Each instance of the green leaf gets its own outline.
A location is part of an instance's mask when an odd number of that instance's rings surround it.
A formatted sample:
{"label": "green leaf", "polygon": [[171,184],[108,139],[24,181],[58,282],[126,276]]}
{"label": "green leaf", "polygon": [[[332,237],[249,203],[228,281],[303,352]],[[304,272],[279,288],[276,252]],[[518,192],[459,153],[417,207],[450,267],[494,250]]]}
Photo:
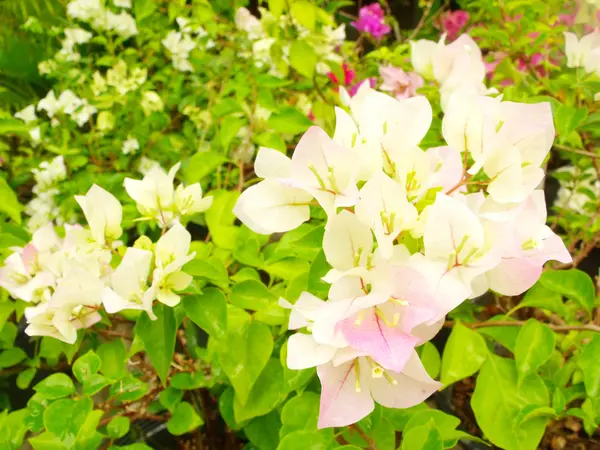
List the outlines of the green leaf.
{"label": "green leaf", "polygon": [[285,280],[290,280],[299,274],[306,272],[311,268],[308,262],[300,258],[294,257],[285,257],[273,262],[270,262],[264,266],[264,270],[273,277],[281,278]]}
{"label": "green leaf", "polygon": [[182,270],[195,278],[203,278],[217,286],[221,287],[223,289],[227,289],[229,284],[229,277],[226,269],[222,261],[216,257],[212,257],[207,259],[200,259],[196,258],[190,261],[184,266]]}
{"label": "green leaf", "polygon": [[25,135],[29,132],[29,127],[25,123],[20,120],[9,118],[11,119],[0,119],[0,135],[10,134]]}
{"label": "green leaf", "polygon": [[27,358],[27,354],[20,348],[14,347],[16,348],[10,348],[0,352],[0,369],[6,368],[14,366],[18,364]]}
{"label": "green leaf", "polygon": [[159,397],[159,401],[161,405],[170,411],[172,411],[177,404],[182,400],[184,392],[182,390],[170,387],[160,393]]}
{"label": "green leaf", "polygon": [[199,151],[192,156],[182,171],[185,182],[189,185],[200,181],[205,177],[211,174],[220,166],[228,160],[226,158],[222,153],[210,151]]}
{"label": "green leaf", "polygon": [[202,329],[215,338],[220,339],[225,336],[227,329],[227,302],[223,293],[219,290],[215,288],[205,288],[202,294],[193,296],[186,296],[183,300],[183,306],[189,319],[191,320]]}
{"label": "green leaf", "polygon": [[317,426],[319,411],[319,395],[313,392],[306,391],[286,402],[281,411],[281,418],[282,426],[280,436],[282,437],[295,431],[302,430],[316,430]]}
{"label": "green leaf", "polygon": [[167,423],[167,428],[170,433],[177,436],[190,432],[202,425],[204,423],[202,419],[188,402],[180,402],[177,406],[172,416]]}
{"label": "green leaf", "polygon": [[96,374],[99,370],[102,362],[99,356],[98,356],[92,349],[85,354],[78,358],[75,362],[73,366],[73,373],[79,382],[83,383],[84,381],[89,375]]}
{"label": "green leaf", "polygon": [[404,450],[443,450],[444,448],[443,442],[439,433],[434,426],[434,422],[430,420],[429,424],[407,429],[403,434],[401,449]]}
{"label": "green leaf", "polygon": [[112,383],[111,381],[102,375],[98,374],[91,374],[85,379],[83,383],[82,390],[85,395],[90,395],[90,396],[95,394],[105,387]]}
{"label": "green leaf", "polygon": [[45,398],[50,400],[65,397],[75,392],[75,387],[71,379],[65,373],[57,373],[49,376],[34,386],[34,390]]}
{"label": "green leaf", "polygon": [[281,422],[277,411],[273,411],[265,416],[257,417],[254,419],[244,428],[244,432],[248,438],[250,442],[261,450],[276,450],[279,443],[279,431],[281,427]]}
{"label": "green leaf", "polygon": [[48,432],[44,432],[44,433],[29,439],[29,443],[30,443],[34,450],[67,450],[67,446],[63,445],[59,438],[52,433]]}
{"label": "green leaf", "polygon": [[52,403],[44,410],[43,417],[43,422],[46,430],[53,433],[66,441],[74,439],[93,407],[93,401],[88,397],[84,397],[76,401],[69,399],[61,399]]}
{"label": "green leaf", "polygon": [[308,1],[302,0],[296,1],[291,5],[291,14],[301,25],[310,30],[314,30],[316,22],[317,14],[317,10],[315,6]]}
{"label": "green leaf", "polygon": [[215,105],[213,107],[211,112],[215,118],[220,118],[235,112],[239,112],[243,111],[242,107],[237,101],[232,98],[225,98]]}
{"label": "green leaf", "polygon": [[519,384],[524,377],[536,371],[543,364],[551,358],[555,345],[555,336],[553,331],[545,325],[534,319],[529,319],[521,329],[518,336],[515,351],[515,358]]}
{"label": "green leaf", "polygon": [[429,408],[420,410],[416,410],[409,415],[403,431],[407,431],[412,428],[424,426],[433,421],[434,425],[444,443],[444,448],[454,448],[459,439],[474,440],[478,440],[478,438],[456,429],[460,424],[460,419],[451,415],[445,413],[441,411]]}
{"label": "green leaf", "polygon": [[212,237],[213,243],[221,248],[231,250],[234,248],[236,240],[235,238],[239,228],[234,226],[235,217],[232,211],[235,204],[240,194],[236,191],[217,190],[210,193],[213,197],[213,202],[211,207],[206,211],[205,216],[206,222]]}
{"label": "green leaf", "polygon": [[576,269],[571,269],[567,270],[552,270],[544,271],[540,278],[540,283],[546,288],[559,293],[576,302],[590,314],[595,302],[595,290],[593,281],[586,273]]}
{"label": "green leaf", "polygon": [[281,135],[271,132],[267,131],[254,136],[253,137],[253,141],[260,146],[269,148],[277,150],[285,154],[286,150],[286,145],[285,141]]}
{"label": "green leaf", "polygon": [[188,372],[178,373],[173,376],[170,380],[171,386],[178,389],[187,390],[193,390],[197,389],[201,387],[206,387],[210,386],[210,381],[202,371],[190,373]]}
{"label": "green leaf", "polygon": [[252,387],[258,378],[262,370],[266,366],[273,349],[273,339],[269,327],[251,320],[240,329],[231,329],[224,340],[220,344],[218,351],[219,359],[223,368],[236,392],[236,398],[242,405],[246,403]]}
{"label": "green leaf", "polygon": [[495,355],[490,355],[481,369],[471,401],[472,407],[478,424],[488,439],[496,445],[502,448],[514,450],[536,450],[546,428],[547,418],[539,417],[527,421],[518,427],[514,420],[522,409],[530,405],[543,406],[549,406],[549,396],[546,386],[540,377],[535,374],[530,374],[519,386],[517,370],[514,361],[499,357]]}
{"label": "green leaf", "polygon": [[0,177],[0,197],[3,201],[0,201],[0,212],[4,213],[10,218],[16,222],[21,224],[21,215],[22,207],[18,200],[16,195],[4,178]]}
{"label": "green leaf", "polygon": [[480,369],[488,354],[488,352],[485,341],[481,335],[458,322],[453,327],[443,352],[441,367],[441,384],[448,385],[472,375]]}
{"label": "green leaf", "polygon": [[253,280],[248,280],[235,284],[233,287],[229,299],[230,303],[241,308],[257,311],[267,310],[277,303],[277,296],[270,292],[262,282]]}
{"label": "green leaf", "polygon": [[28,388],[31,383],[37,372],[37,368],[28,368],[19,373],[16,380],[16,383],[19,388],[23,390]]}
{"label": "green leaf", "polygon": [[554,121],[557,133],[560,138],[564,138],[576,130],[579,125],[587,119],[588,112],[587,108],[577,108],[565,105],[561,105],[554,111]]}
{"label": "green leaf", "polygon": [[65,436],[71,425],[70,420],[73,414],[75,407],[75,401],[70,399],[61,399],[54,402],[47,407],[43,414],[44,425],[47,430],[62,438]]}
{"label": "green leaf", "polygon": [[246,401],[242,404],[238,399],[237,394],[234,403],[234,415],[236,422],[241,423],[258,416],[265,415],[274,409],[278,404],[282,398],[283,384],[283,372],[280,362],[275,358],[270,359],[253,386]]}
{"label": "green leaf", "polygon": [[231,143],[238,133],[243,126],[247,124],[247,119],[230,116],[223,119],[221,123],[219,134],[221,146],[224,151],[228,151]]}
{"label": "green leaf", "polygon": [[546,288],[541,282],[537,282],[534,286],[527,291],[523,299],[516,307],[511,310],[511,313],[516,311],[521,308],[528,307],[546,309],[557,314],[561,317],[566,316],[566,309],[563,303],[562,296],[559,292]]}
{"label": "green leaf", "polygon": [[135,18],[138,23],[142,21],[146,18],[152,15],[155,10],[157,6],[153,0],[134,0],[134,4]]}
{"label": "green leaf", "polygon": [[323,433],[317,433],[313,431],[308,431],[300,430],[289,434],[282,438],[277,450],[327,450],[332,439]]}
{"label": "green leaf", "polygon": [[552,408],[548,406],[528,405],[520,411],[518,415],[514,418],[514,422],[516,426],[520,426],[530,420],[537,418],[553,418],[557,416],[556,411]]}
{"label": "green leaf", "polygon": [[427,342],[419,348],[420,352],[420,357],[421,361],[427,372],[431,378],[437,378],[440,373],[441,367],[441,358],[439,352],[435,346],[431,342]]}
{"label": "green leaf", "polygon": [[173,308],[159,303],[153,308],[157,319],[152,321],[147,314],[140,315],[136,325],[136,333],[144,343],[145,349],[164,386],[165,386],[174,352],[176,339],[177,325],[173,311]]}
{"label": "green leaf", "polygon": [[[510,351],[514,354],[517,339],[519,331],[520,331],[518,326],[494,326],[490,327],[486,327],[478,328],[477,331],[482,335],[490,337]],[[491,318],[490,321],[501,321],[510,320],[510,318],[504,315],[499,315]]]}
{"label": "green leaf", "polygon": [[579,356],[578,363],[583,373],[584,383],[586,392],[589,397],[596,397],[600,395],[600,334],[595,334],[590,341],[582,346]]}
{"label": "green leaf", "polygon": [[94,410],[89,412],[77,434],[76,441],[75,450],[85,450],[94,448],[98,448],[104,436],[96,431],[100,421],[104,414],[104,411],[98,410]]}
{"label": "green leaf", "polygon": [[9,450],[14,450],[22,448],[25,436],[28,431],[26,420],[31,414],[28,407],[8,413],[5,409],[0,415],[0,447]]}
{"label": "green leaf", "polygon": [[133,376],[133,375],[129,375],[112,384],[111,385],[109,392],[110,397],[122,402],[129,402],[137,400],[145,395],[148,390],[148,384]]}
{"label": "green leaf", "polygon": [[294,40],[290,46],[289,55],[290,65],[299,73],[310,79],[314,76],[316,65],[318,61],[318,56],[314,48],[310,44],[305,41],[299,40]]}
{"label": "green leaf", "polygon": [[130,426],[130,420],[126,417],[120,416],[112,419],[107,426],[107,432],[109,436],[115,439],[120,438],[124,436],[129,432]]}
{"label": "green leaf", "polygon": [[121,377],[126,374],[126,355],[127,353],[124,345],[121,339],[117,339],[102,344],[95,350],[101,361],[100,371],[107,377],[111,379],[116,379]]}
{"label": "green leaf", "polygon": [[4,248],[17,247],[23,247],[28,243],[22,240],[16,236],[8,233],[0,233],[0,249]]}
{"label": "green leaf", "polygon": [[273,15],[276,19],[280,17],[286,6],[286,1],[284,0],[268,0],[268,4],[269,10]]}
{"label": "green leaf", "polygon": [[289,108],[284,108],[278,113],[272,114],[268,120],[267,126],[275,131],[280,133],[297,135],[306,131],[309,127],[313,125],[312,121],[296,108],[287,107]]}

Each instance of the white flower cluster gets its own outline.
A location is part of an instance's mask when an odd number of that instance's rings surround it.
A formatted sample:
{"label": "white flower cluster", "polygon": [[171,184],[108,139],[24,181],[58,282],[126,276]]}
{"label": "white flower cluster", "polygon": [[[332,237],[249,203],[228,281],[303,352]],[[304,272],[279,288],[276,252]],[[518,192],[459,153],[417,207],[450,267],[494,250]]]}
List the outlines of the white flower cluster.
{"label": "white flower cluster", "polygon": [[138,210],[144,220],[156,220],[161,227],[167,227],[178,221],[181,216],[188,216],[203,212],[212,205],[212,197],[202,197],[202,190],[199,182],[186,187],[179,185],[175,190],[173,184],[175,176],[180,167],[179,162],[166,173],[159,165],[153,165],[146,174],[142,180],[137,180],[126,178],[124,184],[126,190],[130,197],[136,201]]}
{"label": "white flower cluster", "polygon": [[64,28],[65,39],[62,42],[62,47],[55,58],[60,61],[80,61],[80,54],[75,49],[76,45],[83,44],[89,42],[93,35],[91,33],[80,28]]}
{"label": "white flower cluster", "polygon": [[[579,39],[578,39],[575,33],[569,32],[565,32],[565,51],[567,58],[567,67],[572,68],[583,68],[586,73],[595,73],[600,77],[600,31],[597,29]],[[595,101],[600,101],[600,92],[595,95]]]}
{"label": "white flower cluster", "polygon": [[[270,36],[265,30],[269,29],[271,24],[276,24],[283,29],[288,29],[292,24],[298,36],[310,42],[318,55],[317,71],[323,75],[331,71],[326,61],[335,62],[340,65],[344,60],[337,50],[345,40],[345,28],[343,24],[334,29],[329,25],[324,25],[316,31],[311,31],[301,25],[290,15],[282,14],[278,20],[266,9],[260,8],[261,16],[260,20],[250,13],[248,9],[241,7],[236,11],[235,22],[238,29],[246,32],[249,39],[253,44],[251,53],[244,56],[252,57],[257,67],[268,67],[271,74],[278,76],[282,75],[281,71],[273,60],[271,52],[272,46],[277,42],[275,38]],[[291,41],[279,41],[281,46],[282,58],[286,65],[290,65],[289,56]]]}
{"label": "white flower cluster", "polygon": [[555,203],[556,206],[569,209],[575,212],[583,215],[589,213],[584,206],[590,202],[600,199],[600,181],[594,168],[589,168],[585,170],[575,166],[569,166],[558,169],[555,174],[567,174],[569,178],[565,179],[561,176],[559,179],[560,186]]}
{"label": "white flower cluster", "polygon": [[138,67],[129,68],[124,60],[119,60],[114,66],[107,70],[105,79],[99,71],[94,72],[92,79],[92,90],[96,96],[100,95],[108,91],[108,87],[113,87],[119,95],[124,95],[139,88],[147,79],[147,69]]}
{"label": "white flower cluster", "polygon": [[[191,283],[192,277],[181,269],[195,255],[189,252],[192,235],[178,222],[173,220],[169,230],[162,216],[178,217],[206,210],[210,205],[212,198],[202,198],[199,184],[179,188],[174,192],[172,183],[177,166],[168,175],[156,168],[141,181],[126,179],[127,190],[138,203],[140,211],[149,212],[161,218],[163,233],[155,245],[144,235],[132,247],[124,248],[118,240],[122,234],[122,206],[114,196],[95,184],[85,196],[75,196],[87,220],[89,227],[65,225],[65,238],[59,238],[50,222],[35,232],[31,242],[23,248],[15,248],[0,270],[0,286],[6,289],[12,297],[32,304],[24,311],[28,326],[25,332],[31,336],[51,336],[68,343],[76,342],[78,329],[90,327],[101,319],[99,311],[103,308],[109,314],[129,309],[145,311],[154,321],[153,302],[157,301],[172,307],[179,303],[180,297],[176,292],[183,290]],[[48,184],[54,179],[48,171],[39,173],[39,184]],[[114,270],[114,259],[121,257],[120,261]],[[170,191],[171,198],[165,196]]]}
{"label": "white flower cluster", "polygon": [[427,79],[433,79],[439,83],[442,108],[444,109],[455,92],[462,94],[475,94],[480,95],[496,93],[496,89],[488,89],[485,85],[484,81],[486,73],[485,66],[480,49],[470,36],[464,34],[448,45],[445,44],[445,35],[437,42],[426,40],[411,41],[411,61],[415,71]]}
{"label": "white flower cluster", "polygon": [[54,220],[60,221],[60,211],[54,197],[59,194],[58,183],[66,178],[67,174],[63,156],[57,156],[50,162],[46,161],[42,162],[38,168],[33,170],[34,178],[36,183],[32,190],[34,197],[27,205],[24,212],[31,217],[28,222],[28,226],[31,231],[36,230],[41,227]]}
{"label": "white flower cluster", "polygon": [[[197,25],[193,25],[189,19],[181,17],[177,17],[176,21],[181,31],[171,30],[162,41],[163,46],[168,50],[174,67],[179,71],[184,72],[193,72],[194,68],[189,61],[190,54],[199,44],[198,40],[204,38],[207,34],[203,27]],[[207,40],[205,47],[208,48],[214,47],[215,43],[211,40]]]}
{"label": "white flower cluster", "polygon": [[[67,6],[67,12],[70,17],[89,24],[93,28],[98,31],[110,31],[125,39],[138,34],[138,32],[135,20],[130,14],[125,11],[120,11],[118,14],[106,8],[101,0],[73,0]],[[129,8],[131,5],[130,1],[118,0],[114,2],[115,6],[125,8]]]}
{"label": "white flower cluster", "polygon": [[[37,111],[45,111],[50,119],[55,119],[58,114],[65,114],[75,121],[80,128],[87,123],[91,116],[98,112],[95,106],[89,104],[87,99],[77,97],[72,90],[67,90],[62,92],[57,99],[52,89],[43,99],[38,102]],[[59,122],[53,120],[52,125],[58,125]]]}
{"label": "white flower cluster", "polygon": [[[30,124],[38,120],[38,118],[35,111],[37,106],[33,105],[28,105],[28,106],[14,114],[14,117],[21,120],[26,124]],[[41,138],[41,130],[39,126],[29,129],[30,137],[35,146],[40,142]]]}
{"label": "white flower cluster", "polygon": [[289,329],[300,330],[288,341],[287,362],[291,369],[316,367],[322,386],[319,427],[346,426],[372,412],[375,401],[387,407],[405,408],[421,402],[441,386],[425,372],[414,348],[435,336],[446,314],[468,298],[476,297],[491,289],[503,295],[518,295],[536,283],[547,260],[572,261],[561,239],[547,225],[544,192],[537,188],[544,175],[542,164],[553,143],[554,129],[549,103],[519,104],[463,91],[449,100],[441,129],[448,146],[425,149],[418,147],[432,123],[432,108],[424,96],[399,100],[374,90],[364,83],[349,104],[350,113],[336,107],[336,127],[333,139],[317,126],[307,130],[290,158],[275,150],[260,148],[254,166],[257,176],[265,179],[242,193],[233,211],[251,230],[263,234],[290,231],[311,218],[311,206],[322,208],[327,216],[323,241],[324,256],[332,269],[322,278],[330,285],[327,302],[304,292],[293,306],[282,298],[281,305],[291,309]]}

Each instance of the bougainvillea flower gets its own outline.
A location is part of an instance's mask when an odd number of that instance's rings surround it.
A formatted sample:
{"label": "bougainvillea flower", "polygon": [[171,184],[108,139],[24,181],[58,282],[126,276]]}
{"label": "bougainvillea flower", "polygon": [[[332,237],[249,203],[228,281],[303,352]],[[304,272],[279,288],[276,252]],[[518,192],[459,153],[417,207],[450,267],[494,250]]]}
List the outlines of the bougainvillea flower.
{"label": "bougainvillea flower", "polygon": [[494,231],[501,241],[499,247],[502,251],[501,263],[486,273],[487,280],[491,289],[503,295],[519,295],[535,284],[541,274],[544,263],[550,260],[556,260],[563,263],[570,263],[573,259],[561,239],[546,225],[547,211],[543,190],[535,190],[519,208],[518,214],[514,215],[508,224],[495,224]]}
{"label": "bougainvillea flower", "polygon": [[381,90],[390,92],[399,100],[415,96],[417,95],[417,90],[424,85],[424,81],[421,76],[414,72],[406,72],[399,68],[391,66],[380,66],[379,71],[380,74],[383,79],[383,83],[380,87]]}
{"label": "bougainvillea flower", "polygon": [[375,39],[379,40],[387,34],[391,32],[391,27],[384,22],[384,13],[380,4],[378,3],[372,3],[372,4],[362,7],[359,12],[359,17],[357,21],[351,22],[351,25],[355,27],[359,32],[371,34]]}
{"label": "bougainvillea flower", "polygon": [[367,356],[353,357],[350,361],[340,362],[330,362],[317,367],[317,373],[321,382],[322,388],[318,428],[346,426],[358,421],[373,411],[375,402],[389,408],[407,408],[422,402],[443,385],[432,379],[426,372],[414,350],[403,370],[399,373],[384,369]]}
{"label": "bougainvillea flower", "polygon": [[441,27],[444,33],[446,33],[447,37],[450,41],[454,41],[458,36],[463,29],[467,24],[469,20],[469,12],[461,10],[457,10],[455,11],[449,11],[443,14],[440,21]]}

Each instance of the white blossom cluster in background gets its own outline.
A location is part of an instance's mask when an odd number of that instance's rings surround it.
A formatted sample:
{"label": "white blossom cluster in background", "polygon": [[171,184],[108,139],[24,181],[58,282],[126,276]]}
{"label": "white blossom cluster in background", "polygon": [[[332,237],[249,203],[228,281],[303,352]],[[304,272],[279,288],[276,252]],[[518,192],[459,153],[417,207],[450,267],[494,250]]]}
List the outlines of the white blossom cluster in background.
{"label": "white blossom cluster in background", "polygon": [[[594,73],[600,76],[600,31],[597,29],[579,39],[576,34],[571,32],[565,32],[565,51],[567,58],[567,67],[572,68],[581,68],[587,73]],[[600,101],[600,92],[597,92],[594,98],[596,101]]]}
{"label": "white blossom cluster in background", "polygon": [[87,99],[78,97],[70,90],[63,91],[57,98],[53,90],[50,90],[45,97],[38,102],[37,111],[45,111],[48,118],[53,119],[51,123],[56,127],[59,123],[58,116],[62,114],[70,117],[80,127],[84,126],[89,121],[90,117],[97,112],[97,108],[89,103]]}
{"label": "white blossom cluster in background", "polygon": [[36,183],[32,189],[34,196],[30,202],[25,206],[25,213],[30,216],[28,223],[28,227],[30,231],[34,231],[42,227],[50,222],[55,221],[60,224],[62,221],[58,205],[54,197],[59,194],[58,184],[66,178],[67,173],[63,156],[58,156],[49,162],[45,161],[41,162],[38,169],[33,169],[34,179]]}
{"label": "white blossom cluster in background", "polygon": [[[105,6],[101,0],[73,0],[67,6],[67,13],[70,18],[88,24],[96,33],[110,33],[123,39],[127,39],[138,34],[135,19],[123,8],[131,8],[131,2],[127,0],[117,0],[113,2],[115,12]],[[79,27],[64,28],[64,39],[62,43],[62,47],[53,58],[39,63],[38,69],[41,74],[53,76],[62,69],[61,62],[79,62],[81,57],[76,47],[88,43],[93,38],[94,34]],[[78,69],[72,68],[69,72],[75,77],[82,75]]]}
{"label": "white blossom cluster in background", "polygon": [[453,42],[447,45],[445,43],[445,35],[437,42],[426,40],[411,41],[411,61],[415,71],[428,80],[435,80],[439,85],[442,109],[448,104],[452,95],[457,91],[463,94],[476,94],[481,95],[497,93],[496,89],[488,89],[484,82],[486,74],[485,66],[481,51],[475,41],[467,34],[463,34]]}
{"label": "white blossom cluster in background", "polygon": [[202,39],[209,35],[202,26],[193,24],[188,18],[178,17],[176,21],[179,27],[179,31],[171,30],[162,41],[162,45],[167,49],[172,61],[174,68],[182,72],[194,72],[193,65],[189,62],[190,53],[204,42],[204,48],[208,49],[214,47],[215,43],[211,40]]}
{"label": "white blossom cluster in background", "polygon": [[131,1],[114,0],[113,5],[120,11],[117,13],[105,6],[101,0],[73,0],[67,6],[67,13],[69,17],[76,19],[89,24],[94,30],[111,32],[125,39],[138,34],[138,32],[135,20],[129,13],[123,10],[131,8]]}
{"label": "white blossom cluster in background", "polygon": [[[344,41],[346,36],[344,24],[334,28],[329,25],[323,25],[317,30],[311,31],[304,27],[291,15],[282,14],[277,20],[268,9],[260,8],[261,18],[254,17],[248,9],[241,7],[236,12],[235,21],[238,29],[246,32],[249,40],[252,41],[252,51],[244,56],[253,59],[257,67],[268,67],[270,73],[276,76],[282,76],[281,69],[272,57],[272,48],[276,41],[267,31],[274,25],[283,30],[289,30],[292,24],[298,37],[303,39],[310,43],[318,55],[317,72],[321,74],[326,74],[331,71],[326,61],[331,61],[341,65],[344,59],[338,50]],[[279,40],[282,61],[287,65],[290,65],[289,56],[290,48],[292,40]]]}
{"label": "white blossom cluster in background", "polygon": [[99,71],[95,71],[92,77],[92,90],[96,96],[106,93],[111,87],[117,93],[122,96],[128,93],[136,90],[146,82],[147,78],[147,69],[139,67],[128,67],[125,61],[119,60],[116,64],[107,70],[105,78]]}
{"label": "white blossom cluster in background", "polygon": [[242,193],[233,211],[239,219],[256,233],[267,234],[292,230],[311,218],[311,206],[321,207],[327,216],[323,241],[324,254],[331,269],[322,279],[331,285],[326,300],[304,292],[294,305],[281,298],[281,305],[291,309],[289,328],[297,331],[288,341],[287,364],[292,369],[316,368],[322,387],[319,427],[337,427],[352,424],[372,412],[375,401],[387,407],[405,408],[420,403],[440,387],[425,371],[414,348],[433,338],[443,324],[445,315],[468,298],[476,297],[491,289],[503,295],[520,295],[537,281],[547,260],[572,261],[561,239],[546,224],[546,207],[543,190],[537,188],[544,176],[543,162],[554,140],[553,120],[549,103],[525,104],[504,101],[467,90],[456,91],[447,102],[441,130],[448,146],[425,149],[418,147],[432,123],[432,108],[424,96],[400,100],[374,90],[364,83],[353,98],[347,99],[349,112],[336,107],[336,127],[333,139],[317,126],[309,129],[299,142],[291,158],[277,151],[261,147],[255,162],[255,173],[265,179]]}
{"label": "white blossom cluster in background", "polygon": [[[559,179],[560,187],[557,194],[555,205],[562,208],[566,208],[580,214],[589,214],[585,207],[589,203],[596,199],[600,198],[600,183],[596,170],[591,167],[584,170],[574,166],[566,166],[555,171],[555,176]],[[567,178],[562,177],[561,174],[568,174]]]}
{"label": "white blossom cluster in background", "polygon": [[[32,241],[23,248],[15,248],[0,270],[0,286],[6,289],[12,297],[30,303],[24,312],[28,325],[25,331],[30,336],[51,336],[68,343],[76,342],[78,329],[90,327],[101,319],[100,310],[104,309],[109,314],[125,310],[143,310],[154,320],[152,305],[156,301],[172,307],[179,303],[181,297],[176,293],[186,288],[193,278],[181,268],[195,256],[190,251],[191,235],[179,221],[181,217],[206,211],[213,201],[211,197],[202,198],[202,190],[198,183],[185,187],[181,185],[174,189],[173,181],[178,165],[167,172],[156,166],[141,180],[126,179],[125,186],[130,196],[135,199],[143,220],[157,219],[163,230],[162,237],[154,244],[144,235],[131,247],[125,248],[119,240],[122,234],[122,206],[114,196],[97,185],[92,186],[86,195],[75,197],[88,221],[88,227],[65,225],[64,239],[58,236],[52,223],[46,223],[33,234]],[[38,186],[50,186],[56,178],[59,164],[35,173]]]}
{"label": "white blossom cluster in background", "polygon": [[81,56],[76,50],[76,46],[82,44],[89,42],[93,35],[89,32],[80,28],[66,28],[64,31],[65,38],[62,42],[62,48],[58,53],[56,59],[60,61],[79,61]]}

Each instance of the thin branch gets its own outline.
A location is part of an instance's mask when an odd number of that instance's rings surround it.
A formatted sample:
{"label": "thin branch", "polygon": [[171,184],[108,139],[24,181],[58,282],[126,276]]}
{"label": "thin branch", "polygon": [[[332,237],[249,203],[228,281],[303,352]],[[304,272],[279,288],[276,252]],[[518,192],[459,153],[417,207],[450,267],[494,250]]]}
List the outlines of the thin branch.
{"label": "thin branch", "polygon": [[573,267],[577,267],[596,247],[600,241],[600,231],[598,231],[591,240],[587,242],[583,248],[574,256],[571,263],[563,264],[558,264],[552,267],[556,269],[561,269]]}
{"label": "thin branch", "polygon": [[560,144],[553,144],[553,147],[563,151],[567,151],[568,152],[582,155],[587,156],[594,158],[600,158],[600,154],[598,154],[584,150],[581,150],[573,148]]}
{"label": "thin branch", "polygon": [[395,17],[394,17],[388,0],[382,0],[382,2],[386,11],[386,13],[392,20],[392,27],[396,41],[401,42],[402,38],[399,25],[398,22]]}
{"label": "thin branch", "polygon": [[369,450],[377,450],[377,448],[372,438],[369,437],[362,429],[358,424],[354,424],[349,427],[350,428],[356,431],[366,443]]}
{"label": "thin branch", "polygon": [[409,36],[407,40],[411,40],[420,32],[424,25],[426,20],[430,13],[433,6],[434,2],[433,0],[430,0],[427,5],[425,10],[422,15],[419,22],[416,27]]}
{"label": "thin branch", "polygon": [[[493,327],[514,326],[524,326],[527,321],[488,321],[484,322],[479,322],[471,323],[461,322],[462,325],[472,329]],[[564,325],[544,324],[556,332],[563,333],[567,333],[571,331],[587,331],[600,332],[600,326],[592,324],[576,325]],[[444,327],[449,328],[453,327],[457,322],[449,320],[444,322]]]}

